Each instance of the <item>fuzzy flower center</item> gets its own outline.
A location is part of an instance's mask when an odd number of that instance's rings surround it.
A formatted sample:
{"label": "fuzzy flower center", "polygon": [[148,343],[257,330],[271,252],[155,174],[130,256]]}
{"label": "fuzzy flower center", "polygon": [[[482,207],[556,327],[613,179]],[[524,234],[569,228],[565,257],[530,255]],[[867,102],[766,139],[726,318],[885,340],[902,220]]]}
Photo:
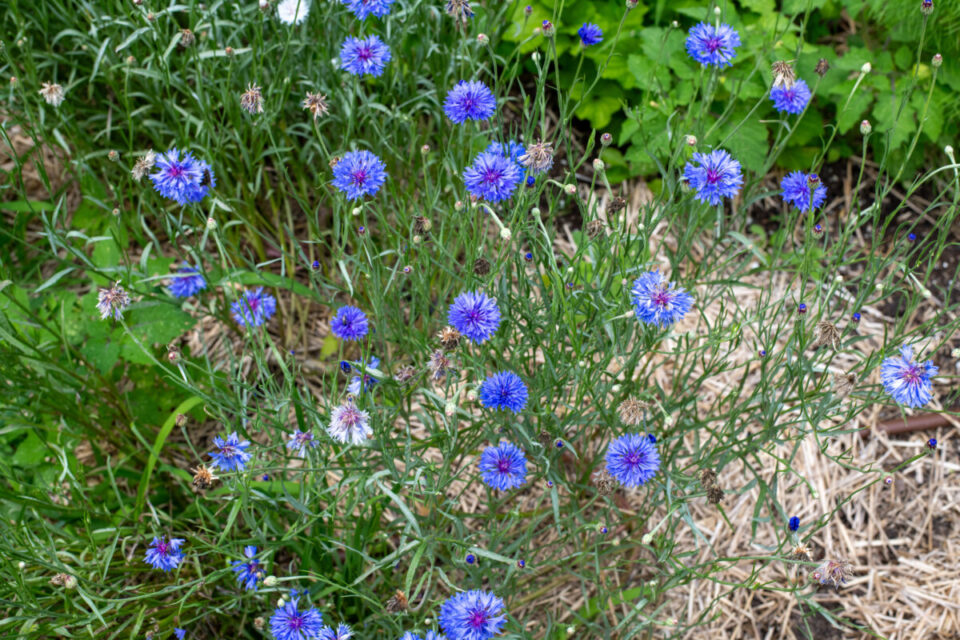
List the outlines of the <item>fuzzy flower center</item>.
{"label": "fuzzy flower center", "polygon": [[489,168],[484,171],[483,176],[483,181],[492,184],[496,183],[500,181],[502,177],[502,173],[500,170],[493,168]]}
{"label": "fuzzy flower center", "polygon": [[510,472],[510,460],[506,458],[502,457],[498,460],[497,465],[498,471],[505,474]]}
{"label": "fuzzy flower center", "polygon": [[641,457],[638,451],[631,451],[624,456],[624,460],[625,464],[631,467],[639,465]]}
{"label": "fuzzy flower center", "polygon": [[351,408],[343,413],[342,417],[342,421],[346,426],[350,428],[354,427],[358,422],[359,424],[360,417],[359,413],[355,409]]}
{"label": "fuzzy flower center", "polygon": [[169,551],[169,547],[168,543],[164,541],[160,541],[157,545],[156,548],[157,553],[164,556],[168,555]]}
{"label": "fuzzy flower center", "polygon": [[227,444],[221,447],[221,454],[226,457],[230,457],[235,455],[236,451],[232,445]]}
{"label": "fuzzy flower center", "polygon": [[669,306],[672,297],[666,289],[657,289],[651,296],[651,302],[656,306],[665,309]]}
{"label": "fuzzy flower center", "polygon": [[720,39],[716,37],[712,37],[706,41],[706,47],[709,52],[714,53],[721,49],[722,43]]}
{"label": "fuzzy flower center", "polygon": [[252,313],[256,313],[260,305],[260,300],[257,298],[247,298],[246,303]]}
{"label": "fuzzy flower center", "polygon": [[168,171],[169,177],[173,179],[177,179],[181,177],[185,172],[181,166],[177,164],[174,164],[169,167]]}
{"label": "fuzzy flower center", "polygon": [[[365,183],[368,176],[364,169],[356,169],[351,175],[353,180],[355,184],[362,187]],[[345,320],[344,324],[349,326],[350,322]]]}
{"label": "fuzzy flower center", "polygon": [[368,47],[362,47],[357,49],[357,56],[360,60],[365,62],[371,60],[373,57],[373,53],[372,48]]}
{"label": "fuzzy flower center", "polygon": [[487,618],[485,611],[481,610],[475,610],[469,616],[468,623],[471,627],[477,630],[481,629],[485,626]]}
{"label": "fuzzy flower center", "polygon": [[919,369],[916,365],[911,365],[905,369],[901,375],[904,382],[908,385],[912,386],[919,385],[921,381],[921,377]]}
{"label": "fuzzy flower center", "polygon": [[292,631],[298,631],[304,628],[304,619],[301,615],[297,614],[291,616],[288,620],[288,629]]}
{"label": "fuzzy flower center", "polygon": [[716,184],[721,180],[722,174],[719,170],[712,168],[707,170],[707,174],[706,179],[709,184]]}

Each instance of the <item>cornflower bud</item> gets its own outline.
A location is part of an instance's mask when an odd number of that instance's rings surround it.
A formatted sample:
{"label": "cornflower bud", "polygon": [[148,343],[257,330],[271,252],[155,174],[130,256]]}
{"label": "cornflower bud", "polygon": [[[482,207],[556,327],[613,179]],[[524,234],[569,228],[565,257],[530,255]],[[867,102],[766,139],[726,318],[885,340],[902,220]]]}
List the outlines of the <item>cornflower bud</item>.
{"label": "cornflower bud", "polygon": [[486,34],[482,33],[480,33],[477,37],[477,42],[481,45],[488,45],[489,43],[489,38]]}
{"label": "cornflower bud", "polygon": [[601,145],[605,147],[608,146],[612,143],[612,135],[609,133],[603,133],[600,138]]}
{"label": "cornflower bud", "polygon": [[542,32],[545,37],[553,37],[555,32],[554,25],[548,20],[544,20],[542,23]]}
{"label": "cornflower bud", "polygon": [[942,66],[943,60],[942,56],[939,52],[933,56],[931,63],[934,68],[938,68]]}
{"label": "cornflower bud", "polygon": [[572,184],[567,184],[564,186],[564,190],[567,195],[572,196],[576,194],[576,186]]}
{"label": "cornflower bud", "polygon": [[872,130],[872,126],[869,120],[863,120],[860,125],[860,131],[862,135],[869,135]]}
{"label": "cornflower bud", "polygon": [[933,0],[922,0],[921,7],[921,13],[924,15],[930,15],[934,9],[934,5]]}
{"label": "cornflower bud", "polygon": [[697,140],[696,136],[692,135],[689,135],[685,136],[685,141],[688,146],[692,147],[696,146],[697,142]]}
{"label": "cornflower bud", "polygon": [[603,161],[599,158],[595,158],[593,161],[593,167],[596,172],[603,172],[605,168]]}
{"label": "cornflower bud", "polygon": [[872,71],[872,67],[870,63],[871,62],[866,62],[862,65],[861,69],[861,73],[865,75],[868,74]]}

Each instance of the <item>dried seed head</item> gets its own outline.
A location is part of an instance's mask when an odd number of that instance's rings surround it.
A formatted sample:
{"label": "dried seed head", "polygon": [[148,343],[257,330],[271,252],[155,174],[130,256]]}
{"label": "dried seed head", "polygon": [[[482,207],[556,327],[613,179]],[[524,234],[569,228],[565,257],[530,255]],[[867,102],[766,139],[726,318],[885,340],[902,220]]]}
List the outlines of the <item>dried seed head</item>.
{"label": "dried seed head", "polygon": [[641,423],[644,411],[649,408],[649,404],[641,401],[635,398],[628,398],[621,403],[617,409],[620,420],[627,426],[636,426]]}
{"label": "dried seed head", "polygon": [[410,365],[402,365],[394,376],[394,380],[400,384],[407,384],[413,379],[416,373],[416,369]]}
{"label": "dried seed head", "polygon": [[592,239],[597,237],[604,231],[605,225],[602,220],[597,219],[591,221],[587,223],[586,228],[586,232],[588,237]]}
{"label": "dried seed head", "polygon": [[486,275],[490,273],[491,267],[490,262],[484,258],[481,257],[476,259],[473,266],[473,270],[476,275],[481,277]]}
{"label": "dried seed head", "polygon": [[312,113],[314,121],[321,116],[325,115],[329,113],[328,106],[326,100],[326,96],[319,93],[313,94],[307,91],[305,99],[302,102],[302,107]]}
{"label": "dried seed head", "polygon": [[458,330],[450,326],[445,326],[438,334],[438,338],[441,345],[445,350],[450,351],[454,350],[460,345],[461,335]]}
{"label": "dried seed head", "polygon": [[188,418],[186,414],[177,414],[175,420],[175,424],[179,429],[185,426]]}
{"label": "dried seed head", "polygon": [[251,83],[245,92],[241,95],[240,102],[241,108],[251,114],[258,114],[263,112],[263,101],[261,89],[258,85]]}
{"label": "dried seed head", "polygon": [[437,350],[432,353],[427,365],[427,369],[429,370],[434,381],[440,381],[445,377],[447,372],[451,367],[451,361],[442,350]]}
{"label": "dried seed head", "polygon": [[772,64],[773,82],[773,87],[781,86],[787,89],[794,87],[796,79],[796,75],[792,66],[787,61],[777,61]]}
{"label": "dried seed head", "polygon": [[537,438],[538,442],[545,448],[549,447],[553,443],[554,439],[552,435],[548,431],[542,430],[538,433]]}
{"label": "dried seed head", "polygon": [[399,613],[405,611],[409,605],[405,594],[398,589],[393,596],[387,601],[385,607],[388,612],[393,613]]}
{"label": "dried seed head", "polygon": [[806,544],[802,543],[797,543],[793,548],[791,552],[791,556],[796,559],[804,558],[804,557],[809,559],[810,555],[810,549]]}
{"label": "dried seed head", "polygon": [[336,155],[331,157],[328,163],[330,168],[334,168],[338,165],[341,160],[341,157]]}
{"label": "dried seed head", "polygon": [[154,165],[156,156],[154,152],[150,149],[142,156],[138,159],[131,171],[131,175],[135,181],[140,181]]}
{"label": "dried seed head", "polygon": [[837,590],[841,584],[845,584],[853,566],[847,560],[826,560],[812,572],[811,577],[823,585],[832,584]]}
{"label": "dried seed head", "polygon": [[465,28],[470,19],[474,14],[470,6],[469,0],[448,0],[445,8],[446,12],[454,21],[455,27],[460,28]]}
{"label": "dried seed head", "polygon": [[827,60],[823,58],[820,58],[815,68],[815,73],[821,77],[822,77],[826,74],[830,67],[830,66]]}
{"label": "dried seed head", "polygon": [[198,491],[203,491],[209,488],[218,478],[205,466],[201,464],[198,468],[190,470],[195,474],[191,485]]}
{"label": "dried seed head", "polygon": [[723,500],[724,494],[723,490],[717,485],[713,485],[707,488],[706,492],[707,494],[707,498],[709,503],[715,505],[719,504]]}
{"label": "dried seed head", "polygon": [[607,204],[606,208],[606,212],[610,214],[618,212],[622,210],[626,207],[626,200],[620,196],[614,198]]}
{"label": "dried seed head", "polygon": [[256,630],[261,631],[264,629],[266,622],[263,617],[256,617],[253,621],[253,625]]}
{"label": "dried seed head", "polygon": [[182,49],[186,49],[195,43],[196,38],[194,34],[190,29],[185,28],[180,30],[181,37],[180,38],[179,45]]}
{"label": "dried seed head", "polygon": [[518,158],[521,164],[531,170],[532,173],[541,173],[550,169],[553,164],[553,156],[552,143],[540,141],[527,146],[525,153]]}
{"label": "dried seed head", "polygon": [[609,495],[615,491],[617,487],[617,481],[605,468],[592,475],[592,480],[600,495]]}
{"label": "dried seed head", "polygon": [[61,85],[54,83],[43,83],[41,89],[39,92],[47,104],[57,107],[64,101],[64,90]]}
{"label": "dried seed head", "polygon": [[842,373],[834,374],[832,379],[834,384],[837,396],[842,399],[849,395],[855,387],[857,380],[857,375],[851,372],[849,373]]}
{"label": "dried seed head", "polygon": [[811,345],[812,348],[817,348],[821,346],[827,345],[831,346],[834,350],[838,350],[841,345],[841,333],[837,327],[831,323],[826,321],[821,321],[816,324],[813,334],[814,339]]}
{"label": "dried seed head", "polygon": [[699,470],[698,479],[703,487],[708,488],[716,485],[717,475],[713,469],[707,468]]}
{"label": "dried seed head", "polygon": [[432,222],[424,216],[416,216],[414,219],[414,223],[413,230],[415,235],[422,235],[428,232],[432,229]]}

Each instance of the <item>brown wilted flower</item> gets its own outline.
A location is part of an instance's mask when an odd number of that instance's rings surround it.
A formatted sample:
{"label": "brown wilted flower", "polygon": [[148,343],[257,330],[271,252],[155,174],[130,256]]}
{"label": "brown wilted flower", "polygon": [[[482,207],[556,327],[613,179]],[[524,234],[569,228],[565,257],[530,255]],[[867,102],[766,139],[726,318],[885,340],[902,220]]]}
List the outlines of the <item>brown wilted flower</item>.
{"label": "brown wilted flower", "polygon": [[152,149],[151,149],[138,159],[131,171],[131,175],[135,181],[140,181],[154,165],[156,156]]}
{"label": "brown wilted flower", "polygon": [[50,578],[50,584],[54,586],[62,586],[68,589],[74,589],[77,585],[77,578],[67,573],[59,573]]}
{"label": "brown wilted flower", "polygon": [[461,27],[465,28],[470,19],[474,14],[470,6],[469,0],[448,0],[445,7],[446,13],[454,19],[455,26],[459,28]]}
{"label": "brown wilted flower", "polygon": [[827,60],[823,58],[820,58],[815,68],[815,73],[822,77],[826,74],[830,66]]}
{"label": "brown wilted flower", "polygon": [[840,584],[845,584],[853,566],[847,560],[826,560],[812,572],[811,577],[822,585],[832,584],[838,591]]}
{"label": "brown wilted flower", "polygon": [[602,469],[593,475],[592,478],[594,484],[601,495],[609,495],[615,491],[617,487],[617,481],[606,469]]}
{"label": "brown wilted flower", "polygon": [[842,373],[834,374],[832,378],[836,393],[839,398],[842,399],[849,395],[855,387],[857,380],[856,374],[849,372],[847,373]]}
{"label": "brown wilted flower", "polygon": [[545,448],[550,447],[554,440],[550,433],[542,429],[538,434],[537,439]]}
{"label": "brown wilted flower", "polygon": [[713,469],[705,468],[700,470],[698,477],[699,481],[703,487],[707,488],[715,485],[717,480],[717,474]]}
{"label": "brown wilted flower", "polygon": [[256,630],[260,631],[264,629],[266,622],[263,617],[256,617],[253,621],[253,625]]}
{"label": "brown wilted flower", "polygon": [[461,339],[461,335],[458,330],[450,326],[445,326],[438,334],[438,339],[441,345],[445,350],[450,351],[455,350],[459,345]]}
{"label": "brown wilted flower", "polygon": [[197,490],[202,491],[208,489],[218,478],[205,466],[201,464],[198,468],[190,470],[195,474],[191,485]]}
{"label": "brown wilted flower", "polygon": [[720,487],[716,485],[712,485],[706,489],[708,502],[714,505],[716,505],[722,502],[724,495],[724,491]]}
{"label": "brown wilted flower", "polygon": [[331,157],[328,163],[331,169],[335,167],[341,161],[341,157],[336,155]]}
{"label": "brown wilted flower", "polygon": [[251,114],[258,114],[263,112],[263,99],[260,86],[250,82],[246,91],[241,95],[240,102],[241,108]]}
{"label": "brown wilted flower", "polygon": [[775,61],[772,65],[773,80],[772,87],[782,86],[788,90],[794,86],[796,79],[796,75],[792,66],[787,61]]}
{"label": "brown wilted flower", "polygon": [[416,235],[422,235],[428,232],[432,229],[432,222],[424,216],[415,216],[414,221],[413,230]]}
{"label": "brown wilted flower", "polygon": [[175,424],[179,429],[186,425],[187,421],[187,414],[177,414],[175,420]]}
{"label": "brown wilted flower", "polygon": [[539,141],[528,146],[524,154],[519,156],[518,161],[525,167],[535,174],[547,171],[553,166],[553,156],[552,143],[548,142]]}
{"label": "brown wilted flower", "polygon": [[607,204],[606,208],[606,212],[610,214],[618,212],[622,210],[626,207],[626,200],[620,196],[614,198]]}
{"label": "brown wilted flower", "polygon": [[628,426],[636,426],[640,424],[642,420],[644,410],[648,409],[650,405],[635,398],[628,398],[619,405],[617,411],[621,422]]}
{"label": "brown wilted flower", "polygon": [[602,233],[605,227],[605,223],[601,220],[597,219],[591,221],[587,223],[586,228],[586,233],[588,237],[592,239],[597,237]]}
{"label": "brown wilted flower", "polygon": [[791,552],[791,557],[798,559],[805,557],[808,558],[810,557],[810,548],[805,544],[799,541],[793,548]]}
{"label": "brown wilted flower", "polygon": [[825,345],[829,345],[835,350],[839,349],[841,345],[841,333],[835,325],[827,321],[821,321],[816,324],[813,334],[814,340],[811,345],[812,348],[817,348]]}
{"label": "brown wilted flower", "polygon": [[431,372],[431,376],[435,382],[444,378],[447,372],[451,367],[451,362],[444,352],[439,350],[437,350],[432,353],[427,365],[427,369]]}
{"label": "brown wilted flower", "polygon": [[43,83],[41,89],[39,92],[47,104],[57,107],[63,102],[65,93],[63,88],[60,84],[54,83]]}
{"label": "brown wilted flower", "polygon": [[408,606],[407,598],[403,592],[399,590],[396,590],[394,595],[389,599],[387,601],[385,607],[388,612],[393,613],[399,613],[405,611]]}
{"label": "brown wilted flower", "polygon": [[402,365],[394,376],[394,380],[401,384],[405,384],[412,380],[416,373],[416,369],[410,365]]}
{"label": "brown wilted flower", "polygon": [[181,37],[179,42],[179,46],[183,49],[187,48],[194,44],[196,39],[194,33],[188,28],[180,29]]}
{"label": "brown wilted flower", "polygon": [[491,265],[489,261],[482,257],[476,259],[473,266],[473,270],[476,275],[481,277],[489,274],[491,269]]}
{"label": "brown wilted flower", "polygon": [[325,115],[329,113],[328,106],[326,100],[326,96],[319,93],[313,94],[307,91],[305,99],[302,102],[302,107],[312,113],[314,121],[321,116]]}

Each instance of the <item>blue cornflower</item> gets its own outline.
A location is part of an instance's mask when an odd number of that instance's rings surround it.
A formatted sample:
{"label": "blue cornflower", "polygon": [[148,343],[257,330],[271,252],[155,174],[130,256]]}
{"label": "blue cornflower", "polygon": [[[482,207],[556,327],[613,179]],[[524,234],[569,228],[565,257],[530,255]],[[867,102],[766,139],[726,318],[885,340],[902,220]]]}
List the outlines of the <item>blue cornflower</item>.
{"label": "blue cornflower", "polygon": [[[368,391],[379,381],[368,374],[363,374],[362,380],[360,376],[353,376],[347,390],[352,395],[359,395],[364,391]],[[367,369],[378,369],[380,364],[380,359],[374,356],[370,358],[369,364],[362,361],[359,364],[360,370]]]}
{"label": "blue cornflower", "polygon": [[651,271],[641,275],[635,280],[631,289],[631,299],[637,318],[642,322],[662,327],[670,325],[683,318],[693,305],[693,298],[691,294],[669,282],[659,271]]}
{"label": "blue cornflower", "polygon": [[210,188],[216,186],[214,174],[209,164],[203,161],[198,160],[189,152],[185,152],[181,161],[179,149],[173,148],[157,157],[155,166],[159,171],[149,176],[154,184],[155,190],[163,196],[173,200],[181,205],[201,201],[208,193]]}
{"label": "blue cornflower", "polygon": [[811,98],[811,92],[806,82],[801,79],[797,79],[791,87],[782,86],[778,86],[771,88],[770,97],[777,111],[793,114],[801,114]]}
{"label": "blue cornflower", "polygon": [[181,628],[175,628],[174,631],[174,635],[177,639],[178,640],[183,640],[186,636],[186,630]]}
{"label": "blue cornflower", "polygon": [[814,209],[819,208],[825,202],[827,189],[818,178],[811,183],[808,175],[801,171],[794,171],[783,178],[781,185],[783,199],[787,202],[792,203],[799,211],[804,212],[811,208],[811,204]]}
{"label": "blue cornflower", "polygon": [[331,330],[334,335],[342,340],[349,341],[358,341],[367,335],[369,330],[368,320],[365,314],[359,308],[347,305],[339,308],[331,320]]}
{"label": "blue cornflower", "polygon": [[800,524],[800,520],[798,516],[793,516],[789,518],[788,527],[791,532],[795,532],[798,531]]}
{"label": "blue cornflower", "polygon": [[475,158],[472,165],[467,168],[463,174],[465,184],[470,194],[479,199],[484,199],[495,203],[511,197],[524,177],[519,164],[513,159],[497,151],[483,151]]}
{"label": "blue cornflower", "polygon": [[[687,163],[684,169],[683,179],[696,191],[696,197],[699,201],[708,203],[715,206],[721,204],[724,197],[731,198],[737,194],[743,182],[740,163],[732,158],[727,151],[718,149],[706,154],[697,152],[692,155],[692,162]],[[692,164],[696,162],[699,166]]]}
{"label": "blue cornflower", "polygon": [[250,327],[256,327],[261,325],[272,317],[276,310],[276,299],[268,293],[264,293],[263,288],[261,287],[253,291],[248,290],[244,292],[241,298],[231,304],[231,308],[234,320],[241,326]]}
{"label": "blue cornflower", "polygon": [[206,289],[207,283],[196,267],[185,266],[178,269],[178,275],[173,275],[170,281],[169,288],[172,295],[178,298],[185,298],[193,296],[201,290]]}
{"label": "blue cornflower", "polygon": [[334,179],[332,184],[351,200],[357,200],[366,195],[374,196],[385,182],[388,176],[385,165],[378,156],[369,151],[363,150],[361,151],[353,151],[346,153],[333,169]]}
{"label": "blue cornflower", "polygon": [[276,609],[270,620],[270,630],[276,640],[312,640],[319,634],[323,626],[322,616],[320,612],[313,607],[300,611],[298,605],[299,597],[296,591],[292,591],[289,599]]}
{"label": "blue cornflower", "polygon": [[224,471],[236,470],[241,471],[245,468],[246,463],[251,459],[252,455],[245,450],[251,445],[249,441],[240,441],[239,437],[236,432],[232,432],[227,436],[226,441],[217,435],[214,439],[215,450],[208,454],[213,460],[212,466]]}
{"label": "blue cornflower", "polygon": [[371,15],[380,18],[387,16],[390,12],[393,0],[341,0],[342,4],[347,5],[357,19],[364,20]]}
{"label": "blue cornflower", "polygon": [[350,640],[354,635],[351,629],[347,624],[339,623],[335,631],[330,625],[325,627],[319,632],[318,640]]}
{"label": "blue cornflower", "polygon": [[500,325],[501,315],[495,299],[487,297],[483,292],[466,292],[459,295],[450,306],[448,314],[448,322],[464,336],[472,342],[479,344],[492,337]]}
{"label": "blue cornflower", "polygon": [[881,366],[881,379],[886,391],[898,402],[907,406],[916,408],[926,405],[932,398],[932,384],[931,377],[937,373],[938,369],[930,360],[923,363],[916,362],[913,358],[913,350],[911,346],[902,346],[900,350],[900,356],[893,356],[884,360]]}
{"label": "blue cornflower", "polygon": [[391,61],[391,53],[389,48],[377,35],[371,35],[365,38],[357,38],[349,35],[343,43],[340,52],[341,68],[355,75],[369,74],[377,77],[381,75],[387,62]]}
{"label": "blue cornflower", "polygon": [[483,83],[479,81],[470,81],[460,80],[447,95],[444,104],[444,112],[454,123],[461,124],[468,120],[486,120],[494,115],[496,107],[496,99],[492,91]]}
{"label": "blue cornflower", "polygon": [[184,554],[179,548],[185,540],[164,536],[158,537],[154,537],[150,545],[145,554],[145,562],[154,568],[167,572],[177,567],[181,563]]}
{"label": "blue cornflower", "polygon": [[[525,168],[521,160],[528,151],[522,144],[512,140],[502,144],[496,141],[492,141],[485,150],[485,152],[499,154],[510,158],[517,166],[520,171],[520,180],[523,181],[525,174]],[[542,169],[535,171],[532,170],[531,173],[540,173],[549,169],[549,165],[546,169]],[[552,156],[550,159],[550,166],[552,166]]]}
{"label": "blue cornflower", "polygon": [[369,422],[370,417],[368,412],[358,409],[352,401],[348,400],[331,411],[330,424],[327,429],[329,436],[340,442],[346,444],[360,445],[373,435]]}
{"label": "blue cornflower", "polygon": [[506,619],[502,612],[504,608],[503,600],[492,593],[478,590],[456,593],[446,600],[441,607],[439,622],[444,633],[452,640],[488,640],[501,632]]}
{"label": "blue cornflower", "polygon": [[518,487],[526,482],[526,458],[524,453],[519,447],[503,440],[498,446],[492,446],[485,449],[480,458],[479,467],[484,482],[492,488],[503,491]]}
{"label": "blue cornflower", "polygon": [[445,636],[434,631],[432,630],[426,632],[426,635],[422,637],[409,631],[405,632],[404,635],[398,640],[446,640]]}
{"label": "blue cornflower", "polygon": [[660,458],[655,444],[646,437],[640,434],[628,434],[620,437],[610,444],[606,456],[606,467],[608,472],[622,484],[629,487],[636,487],[644,484],[653,478],[660,466]]}
{"label": "blue cornflower", "polygon": [[721,68],[732,65],[731,61],[736,55],[735,47],[740,46],[741,42],[738,32],[729,25],[722,24],[717,27],[707,23],[699,23],[690,29],[686,42],[686,48],[689,55],[695,60],[703,65],[714,66]]}
{"label": "blue cornflower", "polygon": [[580,29],[577,32],[580,37],[582,46],[585,47],[595,45],[601,42],[603,34],[598,25],[591,23],[584,23]]}
{"label": "blue cornflower", "polygon": [[309,431],[303,432],[297,429],[292,434],[291,432],[287,448],[302,454],[308,446],[312,448],[316,447],[318,443],[313,433]]}
{"label": "blue cornflower", "polygon": [[518,375],[510,371],[502,371],[492,375],[483,382],[480,389],[480,399],[485,407],[500,410],[510,410],[517,414],[525,407],[528,397],[527,386]]}
{"label": "blue cornflower", "polygon": [[252,545],[244,547],[244,554],[248,561],[239,560],[232,562],[233,571],[237,573],[237,582],[244,587],[245,590],[257,590],[258,581],[263,579],[265,572],[261,563],[255,557],[257,553],[257,547]]}

